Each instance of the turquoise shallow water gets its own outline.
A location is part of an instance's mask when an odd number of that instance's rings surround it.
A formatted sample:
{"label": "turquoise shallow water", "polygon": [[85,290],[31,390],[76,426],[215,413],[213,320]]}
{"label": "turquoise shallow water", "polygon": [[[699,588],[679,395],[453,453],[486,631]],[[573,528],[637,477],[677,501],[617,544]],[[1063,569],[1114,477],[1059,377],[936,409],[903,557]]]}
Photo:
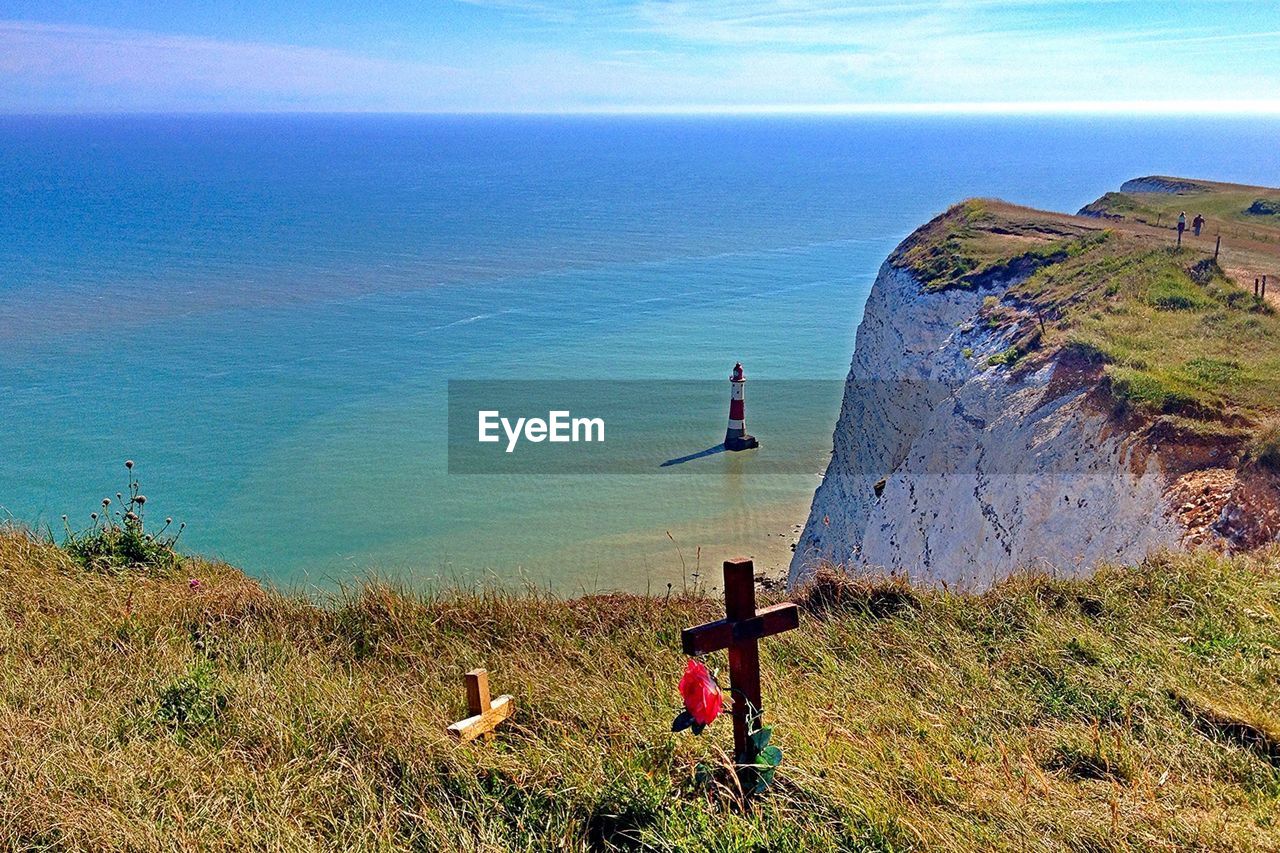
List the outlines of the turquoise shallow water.
{"label": "turquoise shallow water", "polygon": [[[83,523],[100,498],[121,488],[124,457],[136,459],[152,512],[187,520],[186,545],[285,583],[330,583],[373,570],[423,581],[492,576],[572,589],[657,587],[738,552],[781,566],[824,462],[861,307],[881,259],[912,228],[960,197],[983,195],[1072,210],[1139,173],[1175,173],[1274,185],[1280,180],[1275,122],[1105,122],[992,119],[538,119],[365,117],[0,118],[0,507],[18,521],[53,524],[64,511]],[[748,420],[768,452],[807,461],[781,473],[761,474],[760,456],[722,454],[646,475],[465,475],[447,472],[445,393],[449,379],[721,379],[739,358],[753,378],[832,380],[831,389],[786,412],[748,395]],[[645,426],[657,440],[696,413],[658,413]],[[705,447],[721,439],[724,412],[707,418]]]}

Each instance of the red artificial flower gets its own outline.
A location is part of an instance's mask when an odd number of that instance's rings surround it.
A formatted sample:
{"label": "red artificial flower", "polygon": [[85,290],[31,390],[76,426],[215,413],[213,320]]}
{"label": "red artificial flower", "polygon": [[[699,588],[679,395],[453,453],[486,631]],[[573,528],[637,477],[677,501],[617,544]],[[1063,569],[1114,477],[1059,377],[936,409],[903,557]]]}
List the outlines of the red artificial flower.
{"label": "red artificial flower", "polygon": [[705,665],[699,661],[689,660],[685,671],[679,683],[678,688],[687,711],[698,726],[707,726],[720,714],[723,704],[722,692]]}

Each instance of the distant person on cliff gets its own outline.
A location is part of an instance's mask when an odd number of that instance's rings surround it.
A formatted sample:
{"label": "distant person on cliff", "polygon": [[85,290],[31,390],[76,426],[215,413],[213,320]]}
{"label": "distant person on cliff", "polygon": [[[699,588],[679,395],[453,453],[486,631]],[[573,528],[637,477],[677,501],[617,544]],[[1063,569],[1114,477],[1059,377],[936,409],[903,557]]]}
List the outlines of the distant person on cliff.
{"label": "distant person on cliff", "polygon": [[1185,212],[1180,212],[1177,222],[1178,244],[1180,247],[1182,240],[1183,234],[1185,231],[1187,223]]}
{"label": "distant person on cliff", "polygon": [[1196,237],[1200,236],[1202,228],[1206,221],[1201,214],[1197,213],[1192,222],[1193,232]]}

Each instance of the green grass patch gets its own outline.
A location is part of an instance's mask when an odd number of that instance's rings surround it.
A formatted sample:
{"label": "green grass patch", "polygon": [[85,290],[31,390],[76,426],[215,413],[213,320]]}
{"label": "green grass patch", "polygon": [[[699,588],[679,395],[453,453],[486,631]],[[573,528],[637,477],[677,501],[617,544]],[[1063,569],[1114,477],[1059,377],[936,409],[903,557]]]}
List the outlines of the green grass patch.
{"label": "green grass patch", "polygon": [[208,660],[199,660],[193,664],[187,672],[171,682],[160,691],[153,717],[155,723],[182,741],[192,738],[212,729],[225,712],[228,700],[218,687],[216,670]]}
{"label": "green grass patch", "polygon": [[[1273,216],[1280,207],[1280,191],[1269,191],[1247,186],[1218,184],[1203,182],[1194,189],[1177,193],[1128,193],[1110,192],[1084,208],[1083,213],[1121,218],[1172,229],[1179,212],[1186,212],[1189,223],[1197,213],[1217,222],[1231,224],[1257,222],[1259,218]],[[1211,233],[1216,233],[1218,225],[1212,225]]]}
{"label": "green grass patch", "polygon": [[1023,355],[1016,346],[1012,346],[1001,352],[990,356],[987,359],[988,366],[999,366],[1010,367],[1016,364]]}
{"label": "green grass patch", "polygon": [[1056,320],[1047,326],[1044,344],[1047,353],[1069,347],[1085,350],[1104,363],[1119,401],[1151,414],[1176,413],[1193,418],[1218,419],[1232,412],[1260,420],[1280,407],[1280,321],[1214,267],[1186,254],[1167,249],[1134,249],[1117,242],[1038,271],[1010,294]]}
{"label": "green grass patch", "polygon": [[[1251,258],[1280,256],[1280,238],[1256,223],[1249,229],[1242,209],[1258,197],[1255,189],[1196,182],[1180,195],[1110,193],[1085,210],[1109,220],[1084,220],[978,199],[954,206],[910,236],[890,260],[913,273],[928,291],[981,288],[1023,279],[1020,284],[985,299],[979,321],[990,329],[1019,328],[1013,347],[987,358],[989,366],[1006,366],[1027,358],[1046,359],[1067,347],[1087,349],[1103,364],[1120,403],[1147,413],[1223,422],[1260,421],[1280,411],[1280,322],[1273,308],[1230,280],[1214,259],[1209,238],[1187,239],[1182,249],[1162,235],[1181,209],[1203,213],[1221,227],[1227,222],[1229,247],[1251,240]],[[1027,321],[1034,323],[1035,339],[1031,339]]]}
{"label": "green grass patch", "polygon": [[1200,413],[1200,401],[1192,390],[1170,378],[1153,372],[1125,367],[1115,367],[1110,372],[1113,393],[1117,399],[1142,411],[1161,414],[1178,414],[1194,416]]}
{"label": "green grass patch", "polygon": [[1202,287],[1196,285],[1185,271],[1176,268],[1162,269],[1152,282],[1148,285],[1143,298],[1146,303],[1158,309],[1167,310],[1190,310],[1201,309],[1213,303],[1205,294]]}
{"label": "green grass patch", "polygon": [[[183,577],[88,571],[60,548],[20,532],[0,533],[0,752],[0,848],[19,849],[41,839],[66,849],[159,849],[598,850],[1015,851],[1037,837],[1054,849],[1150,850],[1153,837],[1170,849],[1270,850],[1280,847],[1280,773],[1274,764],[1280,651],[1280,551],[1230,559],[1211,555],[1157,557],[1137,567],[1105,568],[1087,581],[1020,575],[979,596],[913,587],[905,581],[829,576],[794,598],[802,605],[801,627],[760,644],[767,720],[785,757],[766,793],[745,803],[732,784],[729,721],[714,722],[701,737],[670,733],[681,670],[680,629],[723,615],[722,601],[697,595],[558,597],[485,588],[417,594],[370,582],[317,600],[263,588],[232,568],[188,557]],[[517,709],[494,743],[455,744],[443,730],[466,711],[459,675],[476,666],[488,667],[494,691],[515,695]],[[724,671],[723,653],[708,662]]]}

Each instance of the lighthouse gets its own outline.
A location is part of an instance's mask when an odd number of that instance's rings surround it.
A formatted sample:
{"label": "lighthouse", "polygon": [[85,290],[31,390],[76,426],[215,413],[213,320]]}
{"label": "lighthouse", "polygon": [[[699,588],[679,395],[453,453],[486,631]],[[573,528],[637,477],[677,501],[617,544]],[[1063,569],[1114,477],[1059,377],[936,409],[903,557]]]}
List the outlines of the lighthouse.
{"label": "lighthouse", "polygon": [[759,447],[759,443],[756,438],[747,434],[745,427],[745,414],[744,391],[746,378],[741,363],[737,362],[729,378],[731,385],[731,394],[728,426],[724,442],[725,450],[738,451]]}

